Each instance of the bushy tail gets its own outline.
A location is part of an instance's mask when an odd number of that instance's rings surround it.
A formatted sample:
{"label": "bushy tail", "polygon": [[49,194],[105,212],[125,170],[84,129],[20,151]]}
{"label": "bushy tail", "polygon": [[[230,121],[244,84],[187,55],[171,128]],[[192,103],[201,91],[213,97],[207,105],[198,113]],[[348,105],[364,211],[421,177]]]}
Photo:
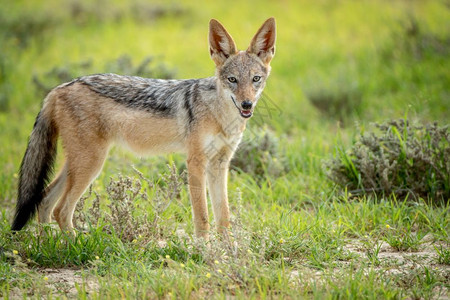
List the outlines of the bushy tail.
{"label": "bushy tail", "polygon": [[36,119],[20,169],[18,191],[18,197],[16,207],[16,211],[13,223],[11,229],[15,231],[21,230],[36,212],[44,196],[46,186],[53,169],[54,160],[56,155],[58,131],[48,113],[44,113],[45,106],[39,114]]}

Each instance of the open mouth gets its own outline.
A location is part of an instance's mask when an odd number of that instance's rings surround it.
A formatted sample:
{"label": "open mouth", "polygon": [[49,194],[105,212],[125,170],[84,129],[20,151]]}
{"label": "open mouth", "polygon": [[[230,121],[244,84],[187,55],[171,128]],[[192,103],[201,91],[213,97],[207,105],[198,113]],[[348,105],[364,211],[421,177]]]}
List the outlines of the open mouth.
{"label": "open mouth", "polygon": [[253,113],[252,112],[251,110],[241,110],[237,104],[236,103],[236,102],[232,95],[231,98],[234,104],[240,113],[240,114],[243,118],[247,118],[251,117]]}
{"label": "open mouth", "polygon": [[251,117],[252,115],[253,114],[251,110],[240,110],[240,113],[242,117],[247,118]]}

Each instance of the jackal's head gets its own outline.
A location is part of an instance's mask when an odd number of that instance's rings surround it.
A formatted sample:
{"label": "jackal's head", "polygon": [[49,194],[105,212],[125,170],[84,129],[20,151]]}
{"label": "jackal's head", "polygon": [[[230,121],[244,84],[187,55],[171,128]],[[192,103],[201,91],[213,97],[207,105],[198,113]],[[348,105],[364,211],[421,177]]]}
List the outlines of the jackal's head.
{"label": "jackal's head", "polygon": [[211,58],[216,63],[216,74],[219,83],[218,88],[224,100],[234,104],[242,117],[247,118],[251,117],[255,106],[264,88],[266,80],[270,72],[270,62],[274,55],[275,51],[276,27],[274,18],[268,18],[264,23],[253,38],[250,45],[246,51],[238,51],[232,38],[226,30],[217,20],[213,19],[210,21],[209,32],[209,41]]}

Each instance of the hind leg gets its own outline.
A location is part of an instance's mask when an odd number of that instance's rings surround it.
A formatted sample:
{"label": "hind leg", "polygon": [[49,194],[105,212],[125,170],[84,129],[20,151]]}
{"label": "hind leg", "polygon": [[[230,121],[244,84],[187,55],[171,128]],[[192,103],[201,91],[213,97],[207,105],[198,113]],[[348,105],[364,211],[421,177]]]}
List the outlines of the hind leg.
{"label": "hind leg", "polygon": [[62,231],[73,231],[73,226],[72,219],[76,204],[79,199],[88,187],[100,172],[108,152],[108,148],[107,145],[102,145],[94,149],[85,149],[68,153],[67,158],[67,183],[60,201],[58,203],[54,211],[54,216]]}
{"label": "hind leg", "polygon": [[59,175],[56,178],[46,189],[44,198],[38,209],[38,215],[39,223],[47,223],[51,222],[51,215],[55,206],[55,205],[60,198],[63,192],[66,185],[67,177],[67,164],[65,164]]}

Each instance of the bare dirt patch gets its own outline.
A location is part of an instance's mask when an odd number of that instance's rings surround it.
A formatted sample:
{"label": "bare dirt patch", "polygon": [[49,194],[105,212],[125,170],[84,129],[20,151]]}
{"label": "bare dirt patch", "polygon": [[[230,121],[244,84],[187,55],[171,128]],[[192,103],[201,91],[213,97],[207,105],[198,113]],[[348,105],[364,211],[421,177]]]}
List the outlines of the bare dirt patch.
{"label": "bare dirt patch", "polygon": [[[349,239],[343,247],[344,251],[350,254],[351,259],[348,261],[337,261],[330,268],[318,269],[311,267],[306,264],[298,268],[295,268],[290,271],[290,280],[293,284],[297,284],[307,289],[316,286],[325,286],[330,282],[337,282],[349,272],[355,271],[362,267],[364,276],[370,276],[371,271],[379,275],[379,280],[390,281],[401,290],[405,290],[405,296],[414,298],[414,287],[419,281],[423,285],[429,284],[429,289],[428,294],[416,296],[419,298],[440,299],[450,299],[450,266],[438,263],[438,255],[434,247],[440,243],[426,239],[419,247],[418,251],[398,251],[391,247],[387,242],[380,240],[376,243],[380,246],[378,253],[374,254],[373,249],[360,240],[354,239]],[[372,258],[376,254],[377,259]]]}
{"label": "bare dirt patch", "polygon": [[93,291],[97,291],[99,287],[98,281],[88,275],[81,270],[67,269],[58,269],[48,268],[46,269],[42,269],[40,272],[46,280],[47,287],[51,290],[52,294],[57,295],[63,295],[69,298],[77,298],[78,292],[83,291],[88,294]]}

